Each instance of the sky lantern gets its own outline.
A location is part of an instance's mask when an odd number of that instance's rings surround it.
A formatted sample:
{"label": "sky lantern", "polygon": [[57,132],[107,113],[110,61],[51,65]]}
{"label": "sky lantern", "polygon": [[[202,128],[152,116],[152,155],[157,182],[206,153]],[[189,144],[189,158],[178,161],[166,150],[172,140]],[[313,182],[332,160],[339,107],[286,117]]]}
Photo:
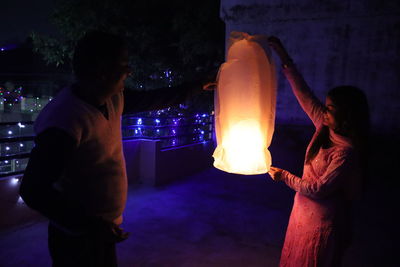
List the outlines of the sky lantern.
{"label": "sky lantern", "polygon": [[226,172],[249,175],[267,173],[271,165],[271,155],[268,149],[273,135],[274,129],[276,98],[276,73],[269,49],[266,36],[258,35],[253,36],[239,32],[231,32],[226,62],[221,65],[218,77],[218,85],[215,94],[215,126],[217,142],[217,146],[213,154],[215,167]]}

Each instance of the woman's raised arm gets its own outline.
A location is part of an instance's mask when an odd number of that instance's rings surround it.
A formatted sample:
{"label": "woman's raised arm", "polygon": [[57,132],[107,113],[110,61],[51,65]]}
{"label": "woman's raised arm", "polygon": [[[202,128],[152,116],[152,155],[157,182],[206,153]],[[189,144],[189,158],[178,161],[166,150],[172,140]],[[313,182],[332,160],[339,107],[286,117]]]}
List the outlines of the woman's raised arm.
{"label": "woman's raised arm", "polygon": [[307,114],[313,122],[316,127],[322,123],[325,110],[325,107],[322,103],[314,94],[307,84],[300,72],[297,69],[287,51],[280,41],[277,37],[272,36],[268,38],[270,47],[276,52],[280,59],[283,67],[283,71],[291,86],[293,92],[302,108]]}

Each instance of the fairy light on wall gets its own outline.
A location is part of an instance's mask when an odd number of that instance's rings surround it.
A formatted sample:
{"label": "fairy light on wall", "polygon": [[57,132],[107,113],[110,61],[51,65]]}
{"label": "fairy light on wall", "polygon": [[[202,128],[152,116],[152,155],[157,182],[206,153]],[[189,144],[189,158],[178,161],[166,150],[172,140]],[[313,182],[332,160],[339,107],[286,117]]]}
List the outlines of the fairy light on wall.
{"label": "fairy light on wall", "polygon": [[191,114],[185,115],[181,112],[177,112],[175,109],[167,108],[169,109],[155,111],[147,113],[143,113],[124,116],[122,130],[124,139],[142,139],[161,140],[162,144],[161,145],[162,148],[173,147],[207,141],[212,139],[213,123],[213,115],[204,113],[202,114]]}
{"label": "fairy light on wall", "polygon": [[36,113],[41,111],[53,98],[51,97],[21,97],[21,111],[23,112],[32,113]]}
{"label": "fairy light on wall", "polygon": [[11,107],[16,104],[20,102],[22,99],[22,87],[20,86],[15,88],[10,82],[8,86],[6,82],[7,87],[0,87],[0,98],[2,99],[3,105],[8,106],[6,107]]}
{"label": "fairy light on wall", "polygon": [[24,202],[21,196],[19,196],[17,202],[17,204],[21,205],[25,203]]}
{"label": "fairy light on wall", "polygon": [[15,177],[14,177],[10,179],[10,183],[13,187],[14,186],[18,185],[19,181],[19,179]]}
{"label": "fairy light on wall", "polygon": [[16,87],[12,84],[10,82],[8,86],[6,82],[6,87],[0,87],[0,108],[6,112],[8,112],[12,110],[15,105],[20,104],[20,110],[23,112],[33,113],[38,112],[43,109],[44,106],[54,98],[50,97],[29,97],[23,96],[23,87],[21,86]]}

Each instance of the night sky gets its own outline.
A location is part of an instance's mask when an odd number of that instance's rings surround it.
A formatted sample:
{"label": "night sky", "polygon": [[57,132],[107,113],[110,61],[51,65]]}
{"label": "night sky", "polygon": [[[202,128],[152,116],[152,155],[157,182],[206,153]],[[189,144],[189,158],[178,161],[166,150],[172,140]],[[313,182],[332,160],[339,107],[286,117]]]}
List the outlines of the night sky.
{"label": "night sky", "polygon": [[51,33],[54,29],[49,20],[49,16],[53,7],[53,0],[40,0],[36,1],[32,0],[2,0],[0,8],[0,46],[4,46],[12,44],[17,44],[23,42],[30,33],[32,31],[36,31],[40,33]]}

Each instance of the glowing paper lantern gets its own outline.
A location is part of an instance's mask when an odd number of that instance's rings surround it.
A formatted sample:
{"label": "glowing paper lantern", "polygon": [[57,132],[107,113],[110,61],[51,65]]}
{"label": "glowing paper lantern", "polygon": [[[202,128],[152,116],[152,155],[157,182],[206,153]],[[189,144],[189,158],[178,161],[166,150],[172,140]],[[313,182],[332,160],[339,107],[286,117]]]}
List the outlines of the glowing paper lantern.
{"label": "glowing paper lantern", "polygon": [[274,129],[276,98],[276,79],[275,68],[271,60],[265,36],[251,36],[245,33],[233,32],[230,37],[230,43],[227,55],[227,60],[220,68],[218,80],[218,87],[215,93],[215,125],[217,141],[217,147],[213,153],[215,167],[227,172],[249,175],[267,173],[271,165],[271,155],[268,150],[272,137]]}

